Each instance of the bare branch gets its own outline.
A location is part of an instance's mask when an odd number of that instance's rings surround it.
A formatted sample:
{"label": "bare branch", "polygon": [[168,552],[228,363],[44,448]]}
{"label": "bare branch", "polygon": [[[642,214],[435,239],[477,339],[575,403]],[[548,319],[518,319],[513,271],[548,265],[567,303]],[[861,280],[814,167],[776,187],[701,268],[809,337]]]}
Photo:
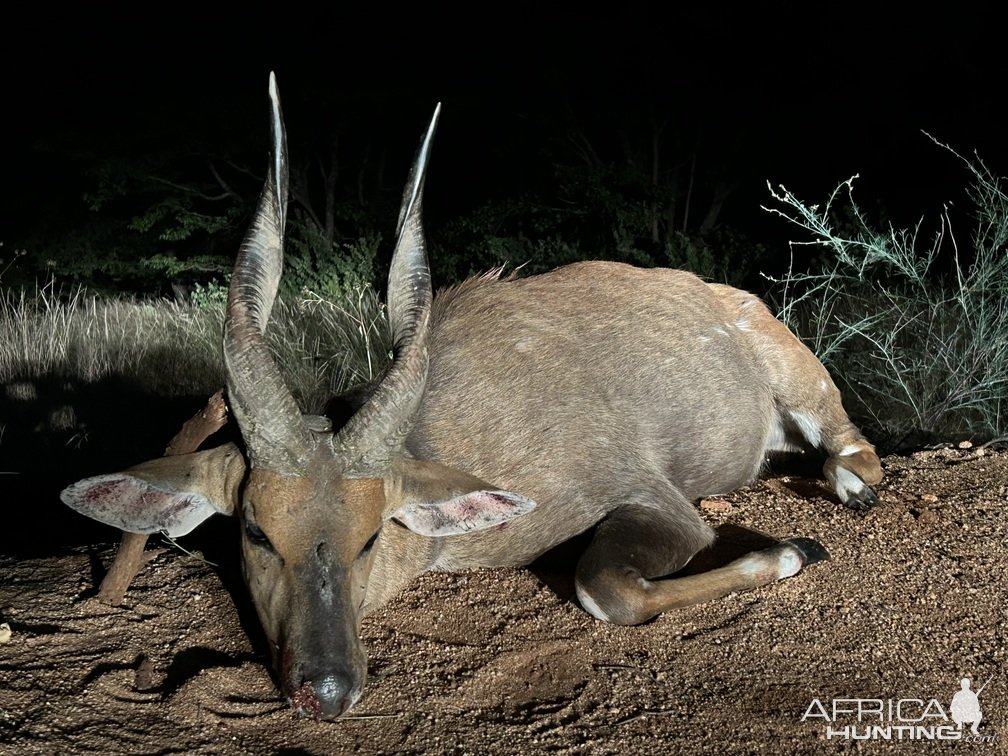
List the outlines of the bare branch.
{"label": "bare branch", "polygon": [[[111,605],[119,605],[123,600],[126,590],[145,563],[158,552],[153,552],[150,557],[145,556],[144,549],[148,535],[124,532],[119,549],[114,560],[102,582],[97,596],[98,600]],[[219,391],[208,399],[206,407],[187,421],[166,447],[165,457],[195,452],[203,442],[227,423],[227,407],[223,397],[223,391]]]}
{"label": "bare branch", "polygon": [[208,201],[221,201],[233,195],[229,191],[218,195],[210,195],[195,189],[191,187],[180,184],[155,176],[148,176],[151,180],[165,185],[186,193]]}
{"label": "bare branch", "polygon": [[334,133],[331,138],[329,169],[324,175],[325,229],[326,240],[331,243],[335,237],[336,197],[336,188],[339,172],[338,135]]}
{"label": "bare branch", "polygon": [[236,171],[253,179],[258,183],[262,183],[264,180],[264,176],[255,172],[246,166],[239,165],[231,161],[226,161],[229,166]]}
{"label": "bare branch", "polygon": [[316,213],[312,205],[308,187],[308,170],[306,164],[301,164],[297,169],[292,172],[292,180],[290,186],[291,197],[306,213],[312,222],[319,228],[324,228],[323,224]]}
{"label": "bare branch", "polygon": [[220,186],[224,189],[225,193],[238,201],[242,201],[242,197],[236,192],[230,186],[219,173],[212,162],[207,164],[211,173]]}

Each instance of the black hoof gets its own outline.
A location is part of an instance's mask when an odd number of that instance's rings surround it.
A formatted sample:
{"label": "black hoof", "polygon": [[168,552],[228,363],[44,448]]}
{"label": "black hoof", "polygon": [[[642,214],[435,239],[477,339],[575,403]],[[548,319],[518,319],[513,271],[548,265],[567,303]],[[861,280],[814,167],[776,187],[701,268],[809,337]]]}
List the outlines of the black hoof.
{"label": "black hoof", "polygon": [[850,496],[844,503],[845,506],[855,511],[864,512],[878,505],[879,502],[876,494],[871,487],[865,485],[858,491]]}
{"label": "black hoof", "polygon": [[813,539],[804,537],[797,537],[784,540],[784,542],[795,548],[802,554],[804,567],[814,563],[829,560],[830,556],[827,550],[820,543]]}

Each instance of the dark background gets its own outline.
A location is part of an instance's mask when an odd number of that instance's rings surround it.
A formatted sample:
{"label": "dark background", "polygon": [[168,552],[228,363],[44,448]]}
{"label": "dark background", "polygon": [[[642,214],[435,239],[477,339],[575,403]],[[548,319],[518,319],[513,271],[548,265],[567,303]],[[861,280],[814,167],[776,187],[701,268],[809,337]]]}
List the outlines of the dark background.
{"label": "dark background", "polygon": [[534,189],[546,174],[552,146],[573,134],[586,135],[602,152],[628,134],[646,135],[650,118],[664,123],[663,148],[670,159],[695,160],[697,176],[723,175],[736,184],[720,219],[767,243],[782,243],[796,233],[758,208],[769,200],[765,182],[783,183],[808,202],[821,202],[837,183],[859,172],[856,196],[869,206],[880,201],[895,222],[910,223],[962,198],[966,175],[955,159],[920,133],[924,129],[966,156],[976,150],[996,174],[1004,169],[1005,150],[1001,124],[1005,69],[1000,24],[988,12],[947,9],[908,12],[807,4],[728,8],[713,3],[677,9],[622,2],[597,12],[584,7],[505,4],[362,10],[342,4],[314,10],[292,7],[216,11],[170,6],[126,6],[115,14],[44,12],[6,24],[3,33],[4,121],[9,133],[4,172],[7,186],[0,240],[14,245],[55,210],[88,221],[80,196],[88,189],[79,160],[174,143],[227,144],[229,139],[254,134],[266,156],[266,75],[276,70],[291,135],[341,130],[348,150],[357,138],[387,148],[387,189],[399,192],[414,148],[436,101],[443,101],[443,114],[427,187],[427,223],[432,227],[485,201]]}

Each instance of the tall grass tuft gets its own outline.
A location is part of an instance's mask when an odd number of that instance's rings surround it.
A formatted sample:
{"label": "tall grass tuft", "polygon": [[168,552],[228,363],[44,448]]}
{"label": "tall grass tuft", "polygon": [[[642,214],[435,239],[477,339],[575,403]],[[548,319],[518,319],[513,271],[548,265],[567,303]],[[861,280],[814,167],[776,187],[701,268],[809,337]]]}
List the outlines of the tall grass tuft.
{"label": "tall grass tuft", "polygon": [[274,309],[267,334],[271,349],[289,387],[306,412],[320,412],[331,397],[353,386],[370,381],[382,373],[390,362],[392,342],[384,308],[373,289],[366,287],[349,291],[341,300],[333,301],[311,292],[304,292],[295,301],[280,300]]}
{"label": "tall grass tuft", "polygon": [[[111,377],[128,379],[153,394],[167,396],[210,394],[223,385],[221,344],[224,304],[218,297],[187,305],[168,300],[98,299],[79,289],[62,293],[51,284],[33,291],[7,292],[0,298],[0,384],[55,377],[88,383]],[[387,365],[391,342],[382,306],[372,289],[359,289],[336,303],[308,293],[291,302],[280,301],[273,310],[267,339],[291,391],[307,412],[319,412],[331,395],[377,375]]]}
{"label": "tall grass tuft", "polygon": [[[823,206],[805,204],[784,187],[769,190],[778,206],[765,208],[811,235],[809,240],[791,242],[792,267],[788,275],[773,280],[780,316],[810,347],[829,368],[843,391],[848,410],[890,448],[958,437],[993,438],[1008,433],[1008,199],[1001,178],[994,176],[977,156],[969,160],[931,137],[935,144],[953,154],[969,172],[968,196],[974,207],[970,247],[961,247],[947,209],[938,220],[936,233],[925,239],[922,218],[913,229],[874,229],[852,197],[854,177],[838,185]],[[809,272],[795,272],[794,259],[808,246],[824,253],[821,262]],[[839,217],[850,219],[842,227]]]}

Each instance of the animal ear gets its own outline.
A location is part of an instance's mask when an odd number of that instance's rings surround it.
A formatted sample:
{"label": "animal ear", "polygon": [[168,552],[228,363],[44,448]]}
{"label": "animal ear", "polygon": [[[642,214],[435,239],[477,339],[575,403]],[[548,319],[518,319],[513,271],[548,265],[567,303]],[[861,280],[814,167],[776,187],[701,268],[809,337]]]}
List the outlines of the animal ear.
{"label": "animal ear", "polygon": [[247,466],[242,455],[234,443],[191,454],[163,457],[146,462],[122,472],[83,479],[69,486],[60,493],[61,500],[73,509],[93,519],[128,532],[150,534],[165,531],[172,537],[185,535],[214,513],[233,514],[236,509],[239,488]]}
{"label": "animal ear", "polygon": [[532,510],[536,506],[534,501],[516,493],[498,490],[478,478],[441,464],[402,458],[394,464],[392,478],[387,482],[386,497],[389,502],[394,502],[394,508],[387,516],[420,535],[435,537],[454,535],[501,525]]}

